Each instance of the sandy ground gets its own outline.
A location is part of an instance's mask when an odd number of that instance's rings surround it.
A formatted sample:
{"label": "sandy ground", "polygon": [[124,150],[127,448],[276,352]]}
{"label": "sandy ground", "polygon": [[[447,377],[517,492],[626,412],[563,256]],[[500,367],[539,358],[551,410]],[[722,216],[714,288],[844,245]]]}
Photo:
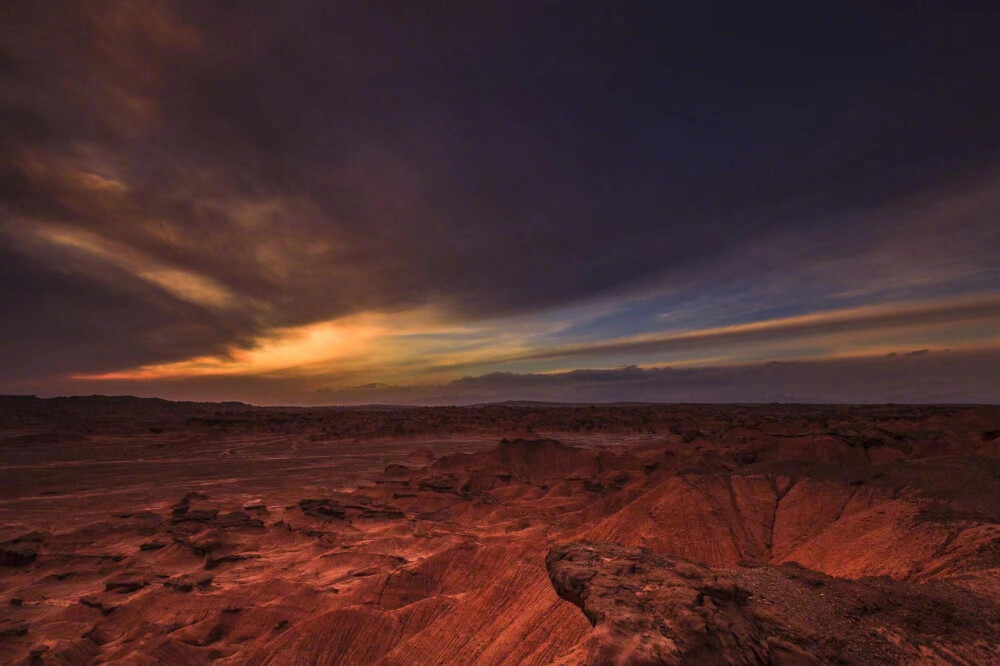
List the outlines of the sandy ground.
{"label": "sandy ground", "polygon": [[[0,398],[0,663],[457,663],[689,663],[694,658],[815,660],[860,663],[997,659],[1000,567],[1000,409],[990,407],[614,406],[442,408],[414,410],[289,410],[99,398],[46,401]],[[698,566],[691,599],[717,596],[721,579],[731,602],[697,610],[700,625],[717,629],[692,631],[671,571]],[[546,564],[547,554],[577,553],[568,574]],[[955,610],[958,598],[978,608],[975,623]],[[845,619],[866,626],[866,635],[844,633]],[[647,598],[622,591],[670,589]],[[815,619],[795,630],[794,616]]]}

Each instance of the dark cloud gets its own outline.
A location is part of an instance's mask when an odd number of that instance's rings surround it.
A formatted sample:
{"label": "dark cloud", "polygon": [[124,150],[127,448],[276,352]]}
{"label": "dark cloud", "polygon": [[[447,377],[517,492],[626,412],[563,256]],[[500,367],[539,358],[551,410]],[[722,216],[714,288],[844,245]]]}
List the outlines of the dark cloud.
{"label": "dark cloud", "polygon": [[467,404],[508,400],[513,396],[521,400],[576,402],[610,402],[621,401],[666,402],[942,403],[1000,403],[1000,390],[995,380],[1000,368],[1000,352],[993,350],[973,352],[927,352],[915,355],[837,359],[820,361],[776,362],[730,366],[644,369],[632,366],[608,370],[581,370],[548,374],[493,373],[477,377],[467,377],[441,385],[418,387],[363,387],[320,391],[308,401],[317,404],[355,404],[378,403],[422,404]]}
{"label": "dark cloud", "polygon": [[[212,354],[251,344],[262,332],[363,311],[393,311],[435,303],[458,322],[536,312],[657,281],[695,292],[708,289],[745,248],[796,235],[833,240],[858,257],[873,225],[889,236],[907,225],[857,215],[912,196],[986,178],[1000,165],[1000,92],[995,85],[997,12],[924,7],[906,11],[866,7],[766,12],[750,7],[499,3],[472,4],[371,3],[15,2],[6,3],[0,34],[3,270],[0,276],[6,327],[0,379],[104,370]],[[772,253],[737,275],[747,291],[785,267],[786,256]],[[975,241],[962,257],[982,262],[989,246]],[[979,229],[965,237],[983,239],[982,216],[957,226]],[[782,285],[781,298],[792,300],[803,284]],[[813,259],[805,250],[787,268]]]}
{"label": "dark cloud", "polygon": [[4,312],[2,338],[3,380],[12,382],[82,372],[109,371],[142,363],[164,361],[179,355],[196,355],[211,349],[221,352],[234,341],[251,344],[247,329],[241,330],[239,321],[220,320],[202,309],[189,307],[145,285],[136,285],[124,275],[117,278],[126,288],[110,289],[99,280],[40,267],[21,255],[0,249],[0,312]]}

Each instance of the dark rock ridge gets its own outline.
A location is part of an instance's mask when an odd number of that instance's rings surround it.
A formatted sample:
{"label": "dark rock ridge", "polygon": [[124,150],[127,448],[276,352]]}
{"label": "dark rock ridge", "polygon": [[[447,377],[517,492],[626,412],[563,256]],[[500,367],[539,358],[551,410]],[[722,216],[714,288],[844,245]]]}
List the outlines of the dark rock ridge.
{"label": "dark rock ridge", "polygon": [[793,564],[715,570],[683,559],[658,556],[643,549],[604,543],[569,543],[551,548],[545,565],[557,594],[580,608],[596,630],[575,655],[586,664],[773,664],[780,665],[834,663],[864,664],[939,663],[997,663],[1000,656],[1000,606],[947,583],[910,584],[883,577],[853,581],[831,577]]}

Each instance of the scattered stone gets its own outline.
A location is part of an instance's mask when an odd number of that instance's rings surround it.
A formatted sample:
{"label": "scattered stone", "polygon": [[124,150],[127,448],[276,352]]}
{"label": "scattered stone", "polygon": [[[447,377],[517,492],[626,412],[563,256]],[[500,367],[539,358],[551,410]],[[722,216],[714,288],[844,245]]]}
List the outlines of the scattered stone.
{"label": "scattered stone", "polygon": [[681,438],[682,442],[686,443],[690,443],[697,439],[705,437],[701,431],[694,429],[688,430],[681,433]]}
{"label": "scattered stone", "polygon": [[42,644],[33,647],[29,652],[29,664],[39,664],[43,663],[42,658],[43,655],[51,649],[47,644]]}
{"label": "scattered stone", "polygon": [[307,499],[299,501],[299,508],[305,514],[314,517],[326,519],[344,519],[346,516],[346,511],[334,501],[326,499]]}
{"label": "scattered stone", "polygon": [[264,527],[264,521],[258,518],[254,518],[243,512],[231,512],[229,513],[219,514],[216,519],[216,527],[223,529],[260,529]]}
{"label": "scattered stone", "polygon": [[140,580],[127,580],[123,581],[111,581],[106,583],[105,591],[114,592],[121,594],[131,594],[149,585],[148,581]]}
{"label": "scattered stone", "polygon": [[0,566],[11,567],[16,567],[25,566],[35,561],[38,555],[37,551],[31,548],[24,546],[7,546],[5,547],[0,547]]}
{"label": "scattered stone", "polygon": [[30,624],[23,622],[15,622],[13,623],[0,625],[0,638],[25,636],[28,632]]}
{"label": "scattered stone", "polygon": [[107,604],[93,596],[86,596],[79,599],[79,603],[87,607],[96,609],[100,611],[102,615],[107,616],[114,612],[118,607],[118,605],[112,604]]}
{"label": "scattered stone", "polygon": [[206,560],[204,567],[207,570],[212,570],[223,564],[248,560],[252,559],[256,559],[260,556],[254,555],[228,554],[212,558],[212,556]]}

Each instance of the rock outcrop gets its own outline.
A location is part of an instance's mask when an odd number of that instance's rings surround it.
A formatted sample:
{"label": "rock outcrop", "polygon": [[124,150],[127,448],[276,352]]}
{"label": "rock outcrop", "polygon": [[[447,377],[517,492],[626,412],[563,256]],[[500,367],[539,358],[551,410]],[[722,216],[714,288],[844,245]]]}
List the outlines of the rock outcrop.
{"label": "rock outcrop", "polygon": [[886,578],[851,581],[832,577],[791,564],[715,570],[686,560],[658,556],[641,549],[601,543],[569,543],[551,548],[546,559],[547,570],[558,595],[577,606],[596,629],[572,657],[588,664],[669,665],[692,664],[787,665],[837,663],[859,664],[946,663],[959,659],[967,663],[994,663],[1000,659],[1000,605],[949,584],[914,585]]}

